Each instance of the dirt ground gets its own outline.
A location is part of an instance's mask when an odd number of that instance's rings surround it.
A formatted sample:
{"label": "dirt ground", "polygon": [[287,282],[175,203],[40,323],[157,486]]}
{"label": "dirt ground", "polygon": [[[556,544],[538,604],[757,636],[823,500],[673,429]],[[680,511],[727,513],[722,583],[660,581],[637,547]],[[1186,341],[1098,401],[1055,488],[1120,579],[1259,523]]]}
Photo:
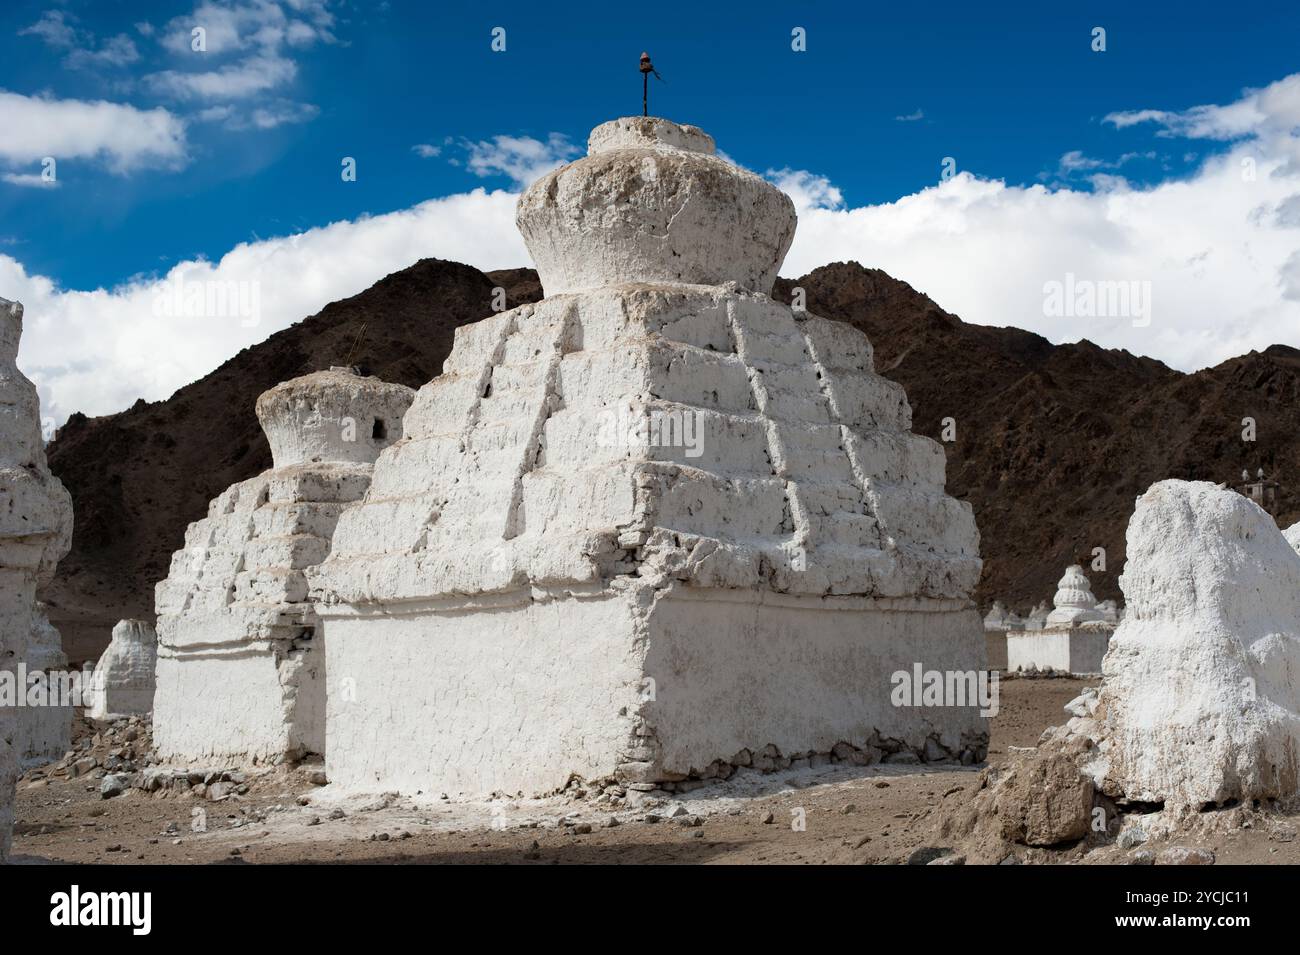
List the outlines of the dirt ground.
{"label": "dirt ground", "polygon": [[[45,770],[28,773],[19,784],[13,861],[31,863],[445,863],[524,864],[591,863],[861,864],[905,862],[917,849],[944,845],[935,833],[939,807],[947,800],[970,798],[980,767],[841,766],[768,774],[744,771],[728,781],[680,797],[615,812],[580,798],[465,803],[439,800],[423,805],[382,798],[342,800],[310,782],[315,765],[247,774],[247,792],[214,801],[188,794],[132,790],[109,800],[100,795],[100,770],[75,779]],[[1044,728],[1064,722],[1062,706],[1094,681],[1073,679],[1003,680],[1000,712],[993,718],[989,764],[1002,763],[1010,746],[1032,746]],[[1300,863],[1300,842],[1286,840],[1296,820],[1287,819],[1282,826],[1239,830],[1199,845],[1213,850],[1220,863]],[[1126,862],[1126,852],[1108,848],[1086,856],[1080,848],[1051,862]]]}

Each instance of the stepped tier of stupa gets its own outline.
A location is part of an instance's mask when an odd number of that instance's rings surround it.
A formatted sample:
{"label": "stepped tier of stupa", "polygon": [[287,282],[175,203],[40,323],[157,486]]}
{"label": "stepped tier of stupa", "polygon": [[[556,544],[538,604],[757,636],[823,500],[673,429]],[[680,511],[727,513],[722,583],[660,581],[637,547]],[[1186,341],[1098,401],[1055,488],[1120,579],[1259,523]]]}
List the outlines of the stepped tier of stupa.
{"label": "stepped tier of stupa", "polygon": [[211,503],[207,517],[188,526],[184,548],[175,553],[168,578],[156,587],[157,651],[154,740],[161,757],[177,762],[219,757],[264,761],[322,751],[325,737],[325,658],[303,572],[326,556],[340,512],[366,493],[375,456],[402,435],[402,417],[415,394],[410,388],[356,375],[351,369],[335,368],[287,381],[261,395],[255,408],[272,450],[273,468],[226,490]]}
{"label": "stepped tier of stupa", "polygon": [[[16,360],[22,331],[23,305],[0,298],[0,672],[12,691],[26,693],[28,687],[17,685],[17,672],[28,665],[27,655],[31,652],[38,671],[51,664],[53,655],[42,651],[49,638],[37,610],[36,589],[51,579],[58,561],[69,551],[73,522],[71,498],[61,482],[52,476],[47,465],[40,423],[39,400],[35,386],[17,369]],[[67,732],[61,727],[49,727],[48,720],[71,719],[66,707],[31,722],[8,705],[0,707],[0,862],[8,856],[12,831],[14,788],[21,758],[34,747],[50,743],[43,735],[53,731],[61,740]]]}
{"label": "stepped tier of stupa", "polygon": [[903,388],[875,374],[866,336],[847,325],[793,312],[768,296],[796,226],[792,202],[762,179],[719,158],[703,131],[652,117],[607,122],[592,133],[587,157],[542,177],[519,200],[517,218],[548,297],[459,329],[442,374],[421,389],[405,419],[402,438],[378,457],[366,496],[341,515],[328,559],[307,572],[326,640],[331,687],[350,679],[353,693],[329,695],[325,762],[330,782],[344,789],[436,793],[546,792],[573,779],[616,778],[637,789],[723,774],[762,751],[780,760],[830,751],[842,742],[871,757],[983,759],[988,733],[975,707],[894,707],[890,675],[924,669],[974,671],[984,666],[983,630],[970,596],[981,570],[973,511],[944,492],[945,455],[936,442],[914,434]]}

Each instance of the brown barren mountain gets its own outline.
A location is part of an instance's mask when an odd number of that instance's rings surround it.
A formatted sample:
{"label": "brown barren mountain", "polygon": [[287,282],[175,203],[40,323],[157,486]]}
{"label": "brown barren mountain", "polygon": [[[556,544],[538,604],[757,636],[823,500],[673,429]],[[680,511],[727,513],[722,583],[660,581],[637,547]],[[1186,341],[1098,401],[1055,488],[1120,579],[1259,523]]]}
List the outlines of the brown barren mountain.
{"label": "brown barren mountain", "polygon": [[[1282,480],[1278,521],[1283,527],[1300,517],[1300,498],[1287,484],[1300,469],[1300,350],[1277,345],[1193,374],[1086,342],[1057,346],[1028,331],[966,324],[905,283],[854,263],[834,263],[795,280],[779,280],[773,297],[789,302],[795,286],[805,289],[807,310],[860,327],[874,343],[878,371],[904,385],[914,410],[914,431],[940,439],[945,417],[955,419],[956,441],[946,442],[949,492],[975,506],[985,564],[978,598],[983,606],[998,598],[1021,610],[1051,597],[1064,566],[1077,560],[1091,565],[1095,547],[1105,548],[1106,570],[1089,572],[1098,598],[1121,598],[1116,581],[1124,560],[1124,533],[1136,496],[1165,476],[1235,482],[1244,467]],[[494,286],[505,287],[509,307],[541,298],[536,273],[519,268],[485,274],[463,264],[425,259],[237,354],[211,374],[157,403],[138,402],[122,413],[91,419],[74,414],[49,447],[50,466],[72,493],[76,515],[73,547],[45,596],[73,661],[96,656],[106,644],[112,624],[126,615],[152,618],[153,585],[164,576],[188,523],[205,515],[208,501],[231,484],[269,467],[270,454],[252,408],[259,393],[283,380],[333,365],[353,364],[384,379],[418,387],[438,374],[458,326],[488,315]],[[1256,419],[1257,441],[1242,441],[1242,418]]]}

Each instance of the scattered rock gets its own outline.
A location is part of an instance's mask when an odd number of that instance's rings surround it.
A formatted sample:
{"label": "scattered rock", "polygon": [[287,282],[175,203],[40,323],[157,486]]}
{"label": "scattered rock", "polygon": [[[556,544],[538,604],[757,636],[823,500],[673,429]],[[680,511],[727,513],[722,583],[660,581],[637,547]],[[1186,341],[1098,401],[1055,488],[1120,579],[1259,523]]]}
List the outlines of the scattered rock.
{"label": "scattered rock", "polygon": [[906,861],[906,865],[927,865],[941,858],[952,854],[952,849],[947,847],[922,847],[914,850],[910,853]]}
{"label": "scattered rock", "polygon": [[1155,862],[1160,865],[1213,865],[1215,861],[1215,855],[1213,851],[1199,848],[1193,848],[1178,846],[1172,846],[1162,850],[1156,855]]}
{"label": "scattered rock", "polygon": [[129,787],[129,777],[119,774],[111,774],[105,776],[101,782],[99,790],[102,798],[107,799],[122,795]]}

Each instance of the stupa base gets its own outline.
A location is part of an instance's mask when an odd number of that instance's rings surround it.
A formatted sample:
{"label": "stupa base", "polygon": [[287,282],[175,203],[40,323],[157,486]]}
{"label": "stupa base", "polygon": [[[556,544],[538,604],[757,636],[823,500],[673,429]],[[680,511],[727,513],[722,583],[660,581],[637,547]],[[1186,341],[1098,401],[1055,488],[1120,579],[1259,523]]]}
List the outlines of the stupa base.
{"label": "stupa base", "polygon": [[291,641],[264,641],[181,649],[161,644],[158,651],[157,686],[154,698],[154,743],[160,758],[171,763],[191,764],[212,758],[244,764],[323,752],[325,741],[325,692],[324,655],[317,647],[308,652],[293,648]]}
{"label": "stupa base", "polygon": [[544,794],[562,789],[573,779],[613,779],[635,787],[729,774],[736,765],[778,769],[795,759],[830,753],[857,761],[983,760],[988,728],[975,698],[961,705],[920,705],[920,690],[898,706],[897,673],[911,680],[917,670],[973,674],[985,667],[983,630],[968,601],[800,596],[678,587],[667,591],[632,589],[557,593],[538,589],[469,600],[384,605],[384,613],[335,605],[324,615],[331,686],[327,717],[326,766],[330,783],[346,791],[469,796],[497,793]]}
{"label": "stupa base", "polygon": [[1100,621],[1093,621],[1072,626],[1008,633],[1006,643],[1006,667],[1008,672],[1035,669],[1082,675],[1101,674],[1103,660],[1116,625]]}

